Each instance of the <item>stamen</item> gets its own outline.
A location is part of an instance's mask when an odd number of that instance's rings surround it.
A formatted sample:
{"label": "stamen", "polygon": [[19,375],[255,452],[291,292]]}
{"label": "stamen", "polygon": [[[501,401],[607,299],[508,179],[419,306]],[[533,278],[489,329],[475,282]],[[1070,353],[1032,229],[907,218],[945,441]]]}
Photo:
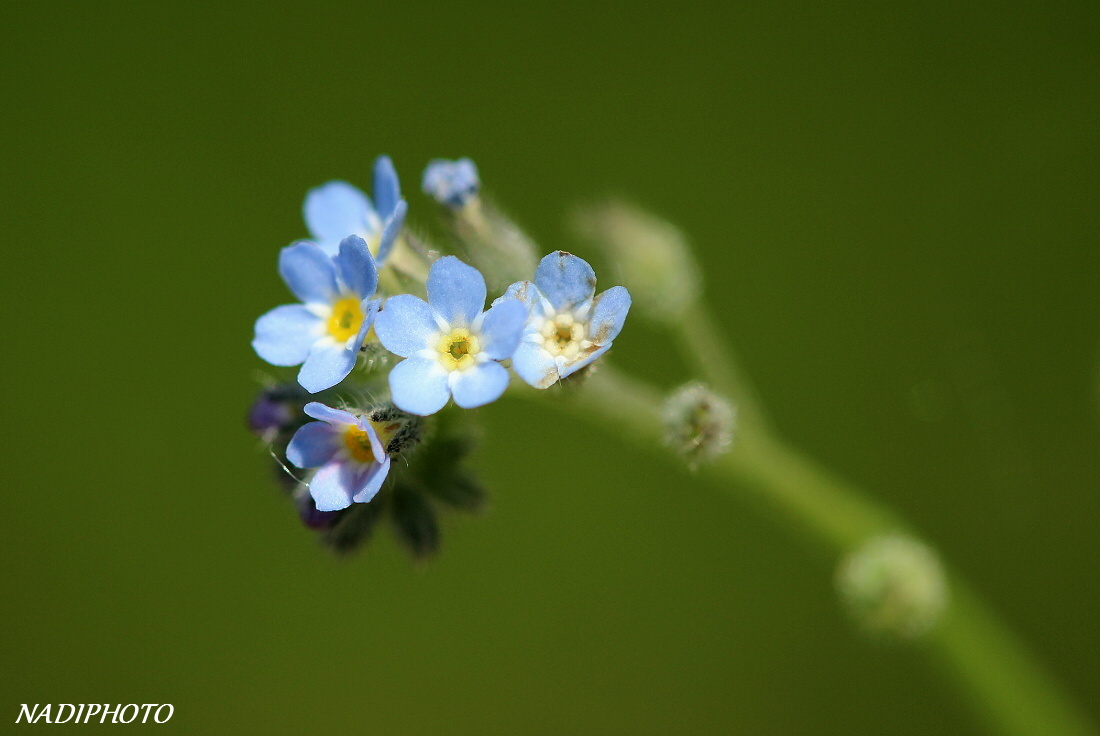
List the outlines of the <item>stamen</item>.
{"label": "stamen", "polygon": [[568,360],[572,360],[580,355],[585,346],[585,324],[574,319],[573,314],[558,314],[544,323],[540,331],[543,339],[543,348],[556,357],[563,356]]}

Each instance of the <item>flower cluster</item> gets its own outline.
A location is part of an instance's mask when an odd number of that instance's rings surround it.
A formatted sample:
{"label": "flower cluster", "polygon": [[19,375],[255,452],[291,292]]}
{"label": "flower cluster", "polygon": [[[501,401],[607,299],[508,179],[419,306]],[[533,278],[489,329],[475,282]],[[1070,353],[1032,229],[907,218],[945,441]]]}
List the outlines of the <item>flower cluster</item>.
{"label": "flower cluster", "polygon": [[[486,308],[488,289],[483,273],[454,255],[444,255],[404,229],[407,208],[391,159],[380,156],[374,165],[373,201],[363,192],[346,182],[332,181],[309,191],[302,210],[311,239],[296,242],[281,251],[278,271],[298,303],[277,307],[258,318],[252,343],[257,355],[275,367],[299,366],[295,386],[285,383],[264,390],[249,416],[250,427],[269,444],[290,478],[305,470],[308,476],[293,488],[305,523],[316,529],[332,529],[353,504],[418,510],[416,518],[394,517],[413,549],[434,549],[423,512],[430,497],[460,508],[471,508],[474,483],[456,466],[469,444],[450,445],[450,459],[420,449],[431,432],[431,418],[451,403],[466,410],[496,401],[513,385],[512,374],[535,389],[545,389],[594,362],[609,349],[623,327],[632,300],[621,285],[597,295],[595,272],[585,260],[560,250],[543,257],[528,279],[512,283]],[[449,213],[465,257],[476,262],[495,262],[494,275],[534,264],[528,241],[493,209],[479,207],[480,180],[472,160],[431,161],[423,176],[423,189]],[[441,483],[415,470],[417,452],[433,457],[431,465],[459,483]],[[516,254],[513,264],[501,263],[500,254]],[[391,502],[378,503],[392,487]],[[348,393],[371,400],[347,400]],[[378,512],[358,516],[376,520]]]}

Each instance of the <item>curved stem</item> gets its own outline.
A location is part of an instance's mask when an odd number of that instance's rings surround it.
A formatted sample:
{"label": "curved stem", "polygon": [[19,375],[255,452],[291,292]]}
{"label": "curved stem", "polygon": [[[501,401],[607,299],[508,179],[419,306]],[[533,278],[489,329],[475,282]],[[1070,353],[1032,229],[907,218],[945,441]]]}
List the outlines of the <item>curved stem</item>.
{"label": "curved stem", "polygon": [[[1098,733],[1088,719],[1064,694],[1018,639],[994,615],[957,575],[948,573],[951,606],[927,639],[931,656],[948,670],[994,731],[1015,736],[1085,736]],[[840,556],[872,537],[906,530],[903,520],[808,458],[759,429],[745,428],[739,435],[734,450],[707,469],[707,473],[729,483],[726,488],[753,492],[749,496],[830,556]],[[660,415],[663,396],[652,387],[604,366],[568,396],[554,403],[571,409],[579,416],[597,420],[648,450],[662,442]],[[544,396],[550,392],[516,392],[529,397]]]}

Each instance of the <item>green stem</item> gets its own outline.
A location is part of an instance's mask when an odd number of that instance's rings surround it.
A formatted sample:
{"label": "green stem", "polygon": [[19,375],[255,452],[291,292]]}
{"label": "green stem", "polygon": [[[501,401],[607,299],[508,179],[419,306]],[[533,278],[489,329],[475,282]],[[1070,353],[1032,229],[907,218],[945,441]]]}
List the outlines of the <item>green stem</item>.
{"label": "green stem", "polygon": [[1055,736],[1086,735],[1098,733],[1093,721],[1060,689],[1059,685],[1021,641],[974,592],[958,576],[950,576],[951,601],[942,621],[930,633],[930,655],[970,697],[973,704],[993,730],[1014,736]]}
{"label": "green stem", "polygon": [[[1015,736],[1085,736],[1098,733],[1089,720],[1063,693],[1017,638],[995,616],[960,577],[949,573],[948,584],[951,596],[949,609],[927,640],[932,657],[947,669],[994,731]],[[907,530],[904,522],[855,488],[757,427],[740,431],[733,450],[705,471],[740,491],[751,491],[750,497],[831,556],[839,557],[872,537]],[[599,421],[648,450],[663,441],[659,412],[664,397],[652,387],[603,366],[565,400],[553,402],[570,408],[579,416]],[[726,389],[735,394],[739,385],[730,376]],[[515,392],[522,396],[545,396],[548,392]]]}

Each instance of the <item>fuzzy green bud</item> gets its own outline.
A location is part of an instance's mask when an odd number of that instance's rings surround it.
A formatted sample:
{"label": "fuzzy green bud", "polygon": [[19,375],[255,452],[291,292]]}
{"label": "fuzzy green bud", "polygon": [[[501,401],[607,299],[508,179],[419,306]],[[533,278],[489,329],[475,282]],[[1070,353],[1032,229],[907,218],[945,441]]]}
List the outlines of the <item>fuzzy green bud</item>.
{"label": "fuzzy green bud", "polygon": [[666,400],[662,410],[665,443],[686,460],[692,468],[711,460],[728,451],[732,443],[735,426],[735,411],[731,404],[702,383],[692,382],[674,391]]}
{"label": "fuzzy green bud", "polygon": [[641,310],[651,319],[670,323],[678,322],[698,298],[701,282],[699,271],[685,238],[678,228],[628,203],[612,201],[582,209],[574,216],[573,223],[579,235],[603,247],[607,253],[609,261],[617,271],[617,280],[629,287],[634,307]]}
{"label": "fuzzy green bud", "polygon": [[934,551],[919,540],[898,533],[871,539],[845,558],[838,567],[836,582],[840,597],[851,615],[867,631],[875,635],[905,639],[915,639],[928,632],[940,618],[947,605],[948,593],[945,573]]}

